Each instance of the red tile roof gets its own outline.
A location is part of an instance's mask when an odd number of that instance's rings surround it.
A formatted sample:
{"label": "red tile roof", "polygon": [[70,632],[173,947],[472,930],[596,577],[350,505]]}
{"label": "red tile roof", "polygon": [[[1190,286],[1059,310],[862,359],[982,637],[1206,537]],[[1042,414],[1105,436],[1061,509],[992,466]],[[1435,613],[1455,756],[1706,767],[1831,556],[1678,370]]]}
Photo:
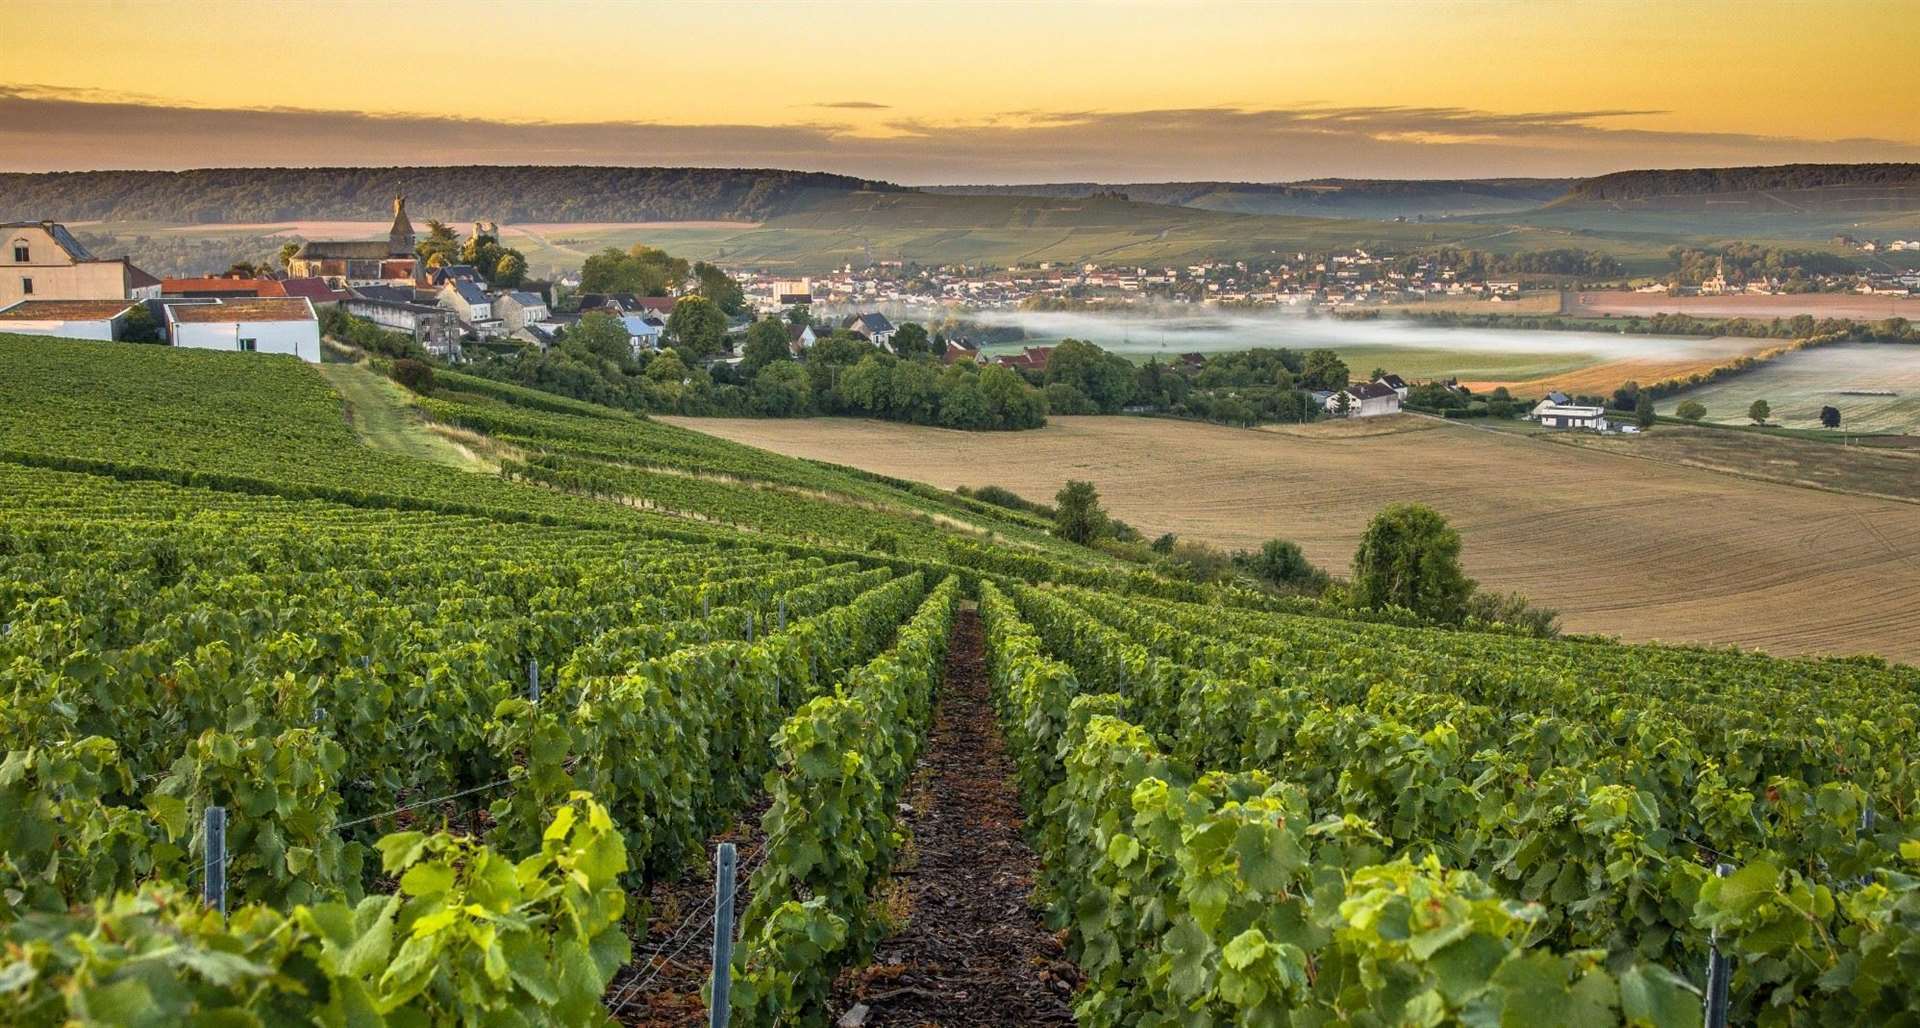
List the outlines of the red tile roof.
{"label": "red tile roof", "polygon": [[215,276],[195,278],[171,278],[163,280],[163,293],[167,295],[183,295],[191,293],[262,297],[282,297],[287,294],[279,282],[267,279],[232,278]]}
{"label": "red tile roof", "polygon": [[236,298],[208,304],[176,305],[168,307],[170,321],[182,323],[223,323],[244,322],[311,321],[316,320],[310,304],[305,298]]}

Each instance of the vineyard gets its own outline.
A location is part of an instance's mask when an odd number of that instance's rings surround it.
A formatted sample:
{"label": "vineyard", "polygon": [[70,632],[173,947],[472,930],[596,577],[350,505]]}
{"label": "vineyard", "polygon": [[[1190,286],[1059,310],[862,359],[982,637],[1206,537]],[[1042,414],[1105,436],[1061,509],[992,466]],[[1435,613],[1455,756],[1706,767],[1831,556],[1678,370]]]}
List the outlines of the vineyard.
{"label": "vineyard", "polygon": [[[715,840],[740,841],[739,916],[724,1012],[738,1025],[826,1024],[901,996],[939,1011],[947,966],[880,959],[944,912],[900,903],[975,880],[932,881],[908,819],[954,815],[923,770],[933,750],[979,730],[1003,739],[1030,849],[982,851],[1006,881],[1033,880],[1032,925],[958,925],[943,945],[1023,932],[1017,947],[958,953],[975,985],[1051,990],[1087,1025],[1699,1024],[1716,955],[1735,1024],[1914,1024],[1920,1017],[1920,855],[1911,749],[1920,709],[1920,670],[1871,660],[1776,660],[1732,651],[1600,644],[1329,616],[1319,605],[1172,582],[1054,538],[1038,520],[937,489],[756,451],[625,414],[451,374],[419,408],[497,470],[460,471],[360,445],[326,381],[292,360],[0,337],[0,1023],[16,1024],[704,1024],[705,935],[723,903],[699,900]],[[984,660],[986,719],[937,729],[954,670]],[[1064,970],[991,957],[1054,949]]]}

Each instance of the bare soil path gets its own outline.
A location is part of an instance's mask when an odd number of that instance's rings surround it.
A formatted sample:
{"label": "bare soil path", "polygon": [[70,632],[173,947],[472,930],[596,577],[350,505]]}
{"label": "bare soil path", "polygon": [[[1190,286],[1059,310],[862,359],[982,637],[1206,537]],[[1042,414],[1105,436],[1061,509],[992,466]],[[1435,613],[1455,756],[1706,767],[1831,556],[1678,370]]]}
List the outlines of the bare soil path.
{"label": "bare soil path", "polygon": [[881,944],[868,968],[838,983],[843,1022],[875,1026],[1072,1024],[1070,998],[1079,980],[1057,937],[1028,904],[1039,862],[1021,836],[1023,817],[1013,781],[1014,767],[1005,750],[990,703],[980,622],[973,609],[959,611],[930,738],[906,795],[915,856],[911,865],[894,872],[903,889],[893,900],[905,908],[905,925]]}

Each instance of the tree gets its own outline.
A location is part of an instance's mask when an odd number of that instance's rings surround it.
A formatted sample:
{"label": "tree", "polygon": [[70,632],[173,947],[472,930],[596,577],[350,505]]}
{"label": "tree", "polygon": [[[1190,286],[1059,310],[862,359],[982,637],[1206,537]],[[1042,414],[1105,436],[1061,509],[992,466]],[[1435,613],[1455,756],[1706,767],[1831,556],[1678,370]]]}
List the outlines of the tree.
{"label": "tree", "polygon": [[1640,396],[1640,387],[1636,381],[1628,380],[1612,392],[1612,407],[1617,410],[1637,410]]}
{"label": "tree", "polygon": [[507,250],[502,253],[495,264],[491,280],[494,285],[510,289],[520,286],[526,278],[527,268],[526,260],[517,250]]}
{"label": "tree", "polygon": [[161,343],[160,326],[145,303],[137,303],[132,306],[124,323],[121,339],[126,342],[145,343]]}
{"label": "tree", "polygon": [[1644,430],[1652,427],[1656,423],[1655,400],[1651,394],[1642,392],[1638,396],[1637,405],[1635,409],[1635,422],[1638,427]]}
{"label": "tree", "polygon": [[1349,369],[1334,350],[1316,349],[1306,355],[1302,371],[1301,386],[1307,389],[1323,389],[1333,391],[1345,389],[1349,384]]}
{"label": "tree", "polygon": [[625,365],[633,360],[631,336],[620,320],[608,313],[594,312],[587,315],[565,335],[565,345],[603,359]]}
{"label": "tree", "polygon": [[1838,429],[1841,425],[1841,414],[1837,407],[1831,406],[1823,406],[1820,412],[1820,421],[1823,427],[1830,429]]}
{"label": "tree", "polygon": [[1333,410],[1336,415],[1345,417],[1351,410],[1351,396],[1344,389],[1335,395],[1333,399],[1334,406]]}
{"label": "tree", "polygon": [[764,319],[751,325],[746,332],[742,353],[742,370],[751,375],[770,364],[791,360],[792,356],[786,328],[780,321],[772,319]]}
{"label": "tree", "polygon": [[892,410],[892,374],[897,358],[881,352],[873,352],[841,376],[837,390],[844,403],[857,413],[880,417],[886,417]]}
{"label": "tree", "polygon": [[461,244],[450,226],[436,220],[429,220],[427,224],[428,230],[426,237],[417,241],[415,254],[430,267],[442,267],[457,262]]}
{"label": "tree", "polygon": [[1260,551],[1249,554],[1235,554],[1235,562],[1259,579],[1277,586],[1317,593],[1325,588],[1329,579],[1326,573],[1309,562],[1298,545],[1288,540],[1272,539],[1264,543]]}
{"label": "tree", "polygon": [[1702,404],[1694,400],[1690,400],[1681,402],[1676,409],[1676,414],[1682,419],[1696,422],[1702,420],[1706,414],[1706,410]]}
{"label": "tree", "polygon": [[810,384],[805,370],[790,361],[777,361],[763,366],[754,377],[751,390],[756,406],[762,413],[776,417],[788,417],[806,414],[811,406]]}
{"label": "tree", "polygon": [[707,262],[699,262],[693,265],[692,271],[697,283],[696,289],[698,294],[714,302],[722,312],[730,316],[745,313],[746,303],[744,292],[739,284],[720,268]]}
{"label": "tree", "polygon": [[655,355],[646,366],[644,374],[649,381],[677,385],[685,382],[689,375],[688,368],[677,353],[671,350],[666,350]]}
{"label": "tree", "polygon": [[231,264],[226,273],[228,277],[245,278],[255,278],[260,276],[262,270],[251,261],[239,261]]}
{"label": "tree", "polygon": [[1089,545],[1101,535],[1106,527],[1107,517],[1099,502],[1097,490],[1091,482],[1070,480],[1055,496],[1055,536],[1083,545]]}
{"label": "tree", "polygon": [[1071,386],[1101,413],[1114,413],[1132,399],[1136,374],[1134,366],[1124,358],[1109,354],[1095,344],[1077,339],[1067,339],[1056,345],[1048,361],[1043,383],[1049,386],[1062,383]]}
{"label": "tree", "polygon": [[294,242],[289,242],[282,245],[278,252],[277,259],[280,266],[285,270],[289,265],[292,258],[296,256],[301,248],[301,244]]}
{"label": "tree", "polygon": [[812,322],[810,308],[805,305],[796,305],[786,310],[786,315],[790,323],[798,327],[810,326]]}
{"label": "tree", "polygon": [[1440,513],[1425,505],[1399,502],[1384,509],[1369,524],[1353,560],[1352,596],[1355,604],[1366,608],[1405,607],[1424,617],[1444,623],[1456,623],[1464,617],[1475,583],[1465,576],[1459,562],[1461,539]]}
{"label": "tree", "polygon": [[696,358],[704,358],[720,352],[723,347],[727,324],[725,316],[714,302],[699,296],[681,297],[676,303],[667,321],[667,331],[673,338],[677,347],[687,351]]}
{"label": "tree", "polygon": [[926,355],[939,356],[941,351],[936,351],[925,327],[919,323],[903,322],[897,328],[891,340],[891,345],[896,354],[904,358]]}
{"label": "tree", "polygon": [[1757,399],[1749,406],[1748,417],[1757,424],[1765,425],[1771,413],[1770,406],[1765,399]]}

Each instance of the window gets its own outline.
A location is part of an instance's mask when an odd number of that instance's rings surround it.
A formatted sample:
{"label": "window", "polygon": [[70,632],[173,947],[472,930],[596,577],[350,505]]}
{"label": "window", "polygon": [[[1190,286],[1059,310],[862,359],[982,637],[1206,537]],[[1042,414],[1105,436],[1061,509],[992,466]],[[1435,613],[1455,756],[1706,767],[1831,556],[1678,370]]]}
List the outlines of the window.
{"label": "window", "polygon": [[34,291],[34,285],[32,277],[23,277],[21,280],[21,290],[23,295],[32,295]]}
{"label": "window", "polygon": [[30,263],[30,251],[27,244],[16,243],[13,248],[14,261],[17,263]]}
{"label": "window", "polygon": [[257,352],[257,339],[242,337],[236,340],[238,350],[246,352]]}

